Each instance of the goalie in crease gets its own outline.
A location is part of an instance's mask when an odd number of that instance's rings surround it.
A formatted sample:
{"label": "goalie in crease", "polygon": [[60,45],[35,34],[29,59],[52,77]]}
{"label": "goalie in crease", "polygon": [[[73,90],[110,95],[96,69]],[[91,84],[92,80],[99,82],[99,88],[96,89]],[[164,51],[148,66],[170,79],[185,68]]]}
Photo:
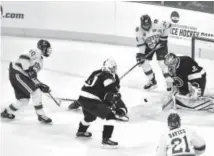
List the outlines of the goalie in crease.
{"label": "goalie in crease", "polygon": [[214,98],[210,97],[204,96],[204,93],[206,85],[206,73],[204,69],[200,66],[199,67],[198,63],[191,58],[187,56],[177,56],[173,53],[169,53],[165,58],[164,62],[165,64],[168,68],[169,72],[170,75],[173,80],[172,84],[174,88],[173,92],[169,95],[169,99],[164,103],[163,108],[164,110],[173,106],[177,107],[176,108],[192,110],[198,110],[209,111],[213,112],[214,110]]}

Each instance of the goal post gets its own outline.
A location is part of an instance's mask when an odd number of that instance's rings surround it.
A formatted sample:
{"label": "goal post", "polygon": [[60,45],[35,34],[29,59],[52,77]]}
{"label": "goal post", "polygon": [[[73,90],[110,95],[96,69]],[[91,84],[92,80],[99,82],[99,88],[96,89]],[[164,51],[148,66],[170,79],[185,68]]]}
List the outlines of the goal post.
{"label": "goal post", "polygon": [[191,56],[194,60],[195,58],[196,57],[200,57],[214,60],[214,38],[212,39],[201,37],[192,37],[191,48]]}

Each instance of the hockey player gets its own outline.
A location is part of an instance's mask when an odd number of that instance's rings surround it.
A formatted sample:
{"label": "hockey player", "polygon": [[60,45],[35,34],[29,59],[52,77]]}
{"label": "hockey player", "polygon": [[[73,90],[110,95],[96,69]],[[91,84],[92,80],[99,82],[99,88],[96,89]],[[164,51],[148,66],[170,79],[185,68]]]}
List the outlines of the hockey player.
{"label": "hockey player", "polygon": [[136,33],[137,47],[139,48],[139,52],[136,55],[136,59],[139,64],[140,62],[140,67],[142,67],[145,74],[148,78],[149,80],[147,84],[144,87],[145,90],[150,90],[155,88],[157,84],[155,77],[155,75],[151,67],[150,62],[152,60],[154,53],[156,53],[158,62],[160,67],[162,70],[163,76],[165,77],[167,86],[167,91],[171,91],[171,86],[169,85],[171,80],[168,73],[167,69],[164,63],[164,58],[167,54],[168,52],[168,48],[167,44],[168,40],[168,35],[170,31],[171,25],[170,23],[159,21],[156,19],[152,21],[149,15],[142,15],[140,19],[140,26],[136,28]]}
{"label": "hockey player", "polygon": [[156,153],[156,156],[197,156],[205,152],[206,145],[205,144],[204,140],[195,132],[189,129],[185,128],[181,126],[181,121],[180,116],[176,113],[171,113],[168,117],[168,123],[169,131],[161,135],[160,139]]}
{"label": "hockey player", "polygon": [[213,110],[214,108],[214,103],[212,98],[203,96],[204,94],[205,89],[206,85],[206,73],[204,69],[196,62],[191,58],[187,56],[177,56],[173,53],[169,53],[165,58],[165,63],[168,67],[169,73],[173,80],[173,84],[175,91],[174,89],[172,96],[176,99],[168,101],[165,105],[163,109],[169,105],[174,105],[170,103],[176,102],[176,107],[197,110]]}
{"label": "hockey player", "polygon": [[38,41],[36,49],[31,49],[28,51],[20,55],[17,61],[13,62],[10,63],[9,68],[9,79],[12,86],[14,90],[15,96],[17,100],[16,102],[11,104],[1,112],[1,117],[4,118],[11,119],[11,120],[15,118],[15,117],[14,113],[18,110],[23,106],[29,103],[30,97],[30,95],[35,108],[35,110],[38,116],[38,120],[42,123],[50,123],[53,121],[48,117],[46,116],[44,110],[43,112],[42,97],[42,92],[46,93],[50,93],[50,88],[46,85],[42,83],[39,82],[37,78],[37,73],[42,69],[43,65],[43,56],[48,57],[49,57],[52,51],[51,46],[51,44],[46,40],[42,40],[42,39]]}
{"label": "hockey player", "polygon": [[110,140],[113,132],[114,127],[113,122],[115,120],[124,121],[128,121],[127,115],[127,109],[125,105],[121,99],[121,96],[119,92],[120,85],[119,83],[119,79],[116,73],[117,69],[116,62],[111,58],[104,61],[102,69],[94,71],[85,82],[84,86],[82,87],[78,102],[82,107],[82,111],[85,118],[79,123],[79,127],[76,136],[79,137],[91,137],[92,133],[86,131],[92,122],[96,120],[97,117],[103,119],[105,123],[103,127],[102,140],[102,145],[108,145],[114,147],[118,145],[118,143]]}

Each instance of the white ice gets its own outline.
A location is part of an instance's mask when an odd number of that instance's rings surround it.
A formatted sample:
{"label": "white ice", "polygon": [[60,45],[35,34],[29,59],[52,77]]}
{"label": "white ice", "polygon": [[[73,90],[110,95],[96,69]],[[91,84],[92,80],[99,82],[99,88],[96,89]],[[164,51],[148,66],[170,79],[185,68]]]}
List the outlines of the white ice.
{"label": "white ice", "polygon": [[[94,134],[91,140],[80,140],[75,137],[79,122],[82,118],[81,111],[67,111],[66,107],[70,103],[63,103],[61,108],[57,107],[51,99],[45,96],[43,98],[44,108],[47,113],[53,120],[53,125],[43,125],[39,124],[34,110],[32,104],[30,104],[22,109],[16,114],[17,119],[11,122],[1,122],[1,156],[72,156],[70,155],[86,156],[153,156],[161,133],[167,128],[166,117],[170,111],[164,112],[161,111],[161,98],[164,93],[164,80],[156,61],[152,64],[157,75],[158,83],[158,90],[148,93],[142,89],[146,79],[139,68],[136,69],[121,81],[122,86],[121,91],[122,97],[129,110],[130,123],[116,123],[115,130],[112,139],[118,141],[120,145],[118,149],[103,149],[101,145],[102,120],[98,120],[92,124],[89,130]],[[40,80],[45,82],[52,88],[54,96],[72,98],[77,99],[79,91],[86,77],[92,70],[79,76],[76,72],[72,75],[54,72],[49,70],[45,70],[40,73]],[[194,129],[199,132],[206,141],[207,147],[205,154],[202,156],[212,156],[214,151],[213,149],[214,139],[214,115],[203,112],[197,112],[179,111],[182,117],[182,121],[184,125]],[[125,49],[133,51],[133,61],[135,58],[135,48],[129,47],[106,45],[91,43],[69,41],[73,48],[68,50],[73,51],[78,46],[83,47],[87,46],[87,52],[94,56],[98,56],[100,51],[107,49],[111,52],[115,50],[115,53],[119,52],[123,53]],[[8,76],[8,61],[1,61],[2,66],[1,97],[1,107],[4,107],[14,100],[13,91],[9,83]],[[199,59],[199,63],[204,67],[208,74],[207,92],[211,94],[214,90],[214,85],[212,82],[214,79],[213,67],[214,65],[213,61]],[[120,74],[124,73],[127,69],[133,65],[127,61],[127,67],[124,69],[118,69]],[[14,38],[13,41],[17,42],[17,46],[20,41],[23,42],[28,40],[32,40],[36,41],[36,39],[24,39]],[[69,58],[65,61],[77,62],[76,58]],[[123,57],[116,56],[119,63],[123,62]],[[85,53],[86,49],[80,47],[79,51]],[[91,69],[101,68],[92,64]],[[75,65],[67,68],[82,68]],[[109,56],[106,52],[102,57]],[[144,102],[144,98],[148,99],[147,103]],[[66,41],[53,41],[57,43]],[[87,64],[86,60],[83,58],[88,67],[90,63]],[[87,60],[89,61],[97,61],[96,60]],[[97,51],[93,52],[95,48]],[[54,58],[54,50],[53,55]]]}

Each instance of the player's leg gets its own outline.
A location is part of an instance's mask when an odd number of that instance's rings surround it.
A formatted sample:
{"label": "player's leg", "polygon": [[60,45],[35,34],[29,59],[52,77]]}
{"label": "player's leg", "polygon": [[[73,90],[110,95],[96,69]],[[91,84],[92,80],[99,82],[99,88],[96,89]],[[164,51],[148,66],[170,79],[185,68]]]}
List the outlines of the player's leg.
{"label": "player's leg", "polygon": [[9,70],[9,79],[12,87],[13,87],[16,99],[17,99],[15,103],[12,103],[1,112],[1,117],[3,118],[14,119],[15,117],[15,112],[21,108],[21,107],[27,105],[29,103],[30,93],[33,91],[28,87],[20,87],[20,74],[15,71],[10,67]]}
{"label": "player's leg", "polygon": [[13,86],[15,93],[17,101],[16,103],[12,104],[7,108],[5,109],[8,110],[10,112],[14,112],[18,110],[21,106],[26,104],[29,102],[30,94],[32,97],[32,101],[34,105],[36,112],[38,116],[38,120],[42,122],[43,123],[51,123],[52,121],[51,119],[46,116],[43,110],[43,106],[41,102],[42,98],[42,92],[32,80],[26,76],[16,71],[10,67],[9,76],[12,87]]}
{"label": "player's leg", "polygon": [[[119,143],[110,140],[111,137],[113,132],[114,126],[113,122],[116,120],[115,114],[111,111],[111,109],[100,101],[91,99],[84,98],[80,97],[79,100],[80,104],[81,103],[83,110],[85,110],[86,113],[83,115],[88,115],[88,121],[86,118],[87,116],[85,116],[84,121],[86,121],[88,123],[92,122],[90,121],[97,119],[94,117],[99,117],[104,120],[103,132],[102,137],[103,139],[102,144],[107,145],[113,146],[117,146],[118,144]],[[91,120],[89,120],[89,117],[91,117]]]}
{"label": "player's leg", "polygon": [[[144,62],[143,61],[141,65],[140,65],[143,69],[144,73],[147,77],[148,78],[148,82],[144,87],[144,89],[148,90],[153,89],[155,88],[157,83],[155,77],[155,75],[150,64],[150,60],[151,61],[154,54],[154,53],[149,56],[147,58]],[[151,48],[150,50],[147,46],[146,48],[145,53],[146,56],[150,51],[151,53]]]}
{"label": "player's leg", "polygon": [[87,137],[87,138],[92,136],[92,133],[87,131],[87,130],[92,122],[95,120],[96,120],[97,117],[89,112],[85,110],[84,111],[84,107],[82,111],[83,112],[84,118],[82,121],[80,121],[78,130],[76,134],[77,137]]}
{"label": "player's leg", "polygon": [[172,81],[173,81],[169,74],[168,69],[168,68],[164,63],[164,59],[165,57],[168,53],[168,48],[166,45],[165,47],[158,50],[156,52],[158,63],[162,71],[164,77],[166,81],[167,89],[167,91],[171,91],[172,85]]}

